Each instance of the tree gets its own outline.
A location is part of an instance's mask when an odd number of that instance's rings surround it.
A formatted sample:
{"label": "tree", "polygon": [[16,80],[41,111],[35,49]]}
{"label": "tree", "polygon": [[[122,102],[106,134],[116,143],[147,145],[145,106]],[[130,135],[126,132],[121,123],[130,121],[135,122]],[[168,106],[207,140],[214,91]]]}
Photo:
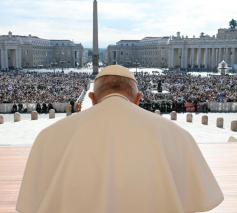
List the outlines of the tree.
{"label": "tree", "polygon": [[237,26],[237,21],[233,19],[229,22],[229,24],[231,29],[235,29]]}

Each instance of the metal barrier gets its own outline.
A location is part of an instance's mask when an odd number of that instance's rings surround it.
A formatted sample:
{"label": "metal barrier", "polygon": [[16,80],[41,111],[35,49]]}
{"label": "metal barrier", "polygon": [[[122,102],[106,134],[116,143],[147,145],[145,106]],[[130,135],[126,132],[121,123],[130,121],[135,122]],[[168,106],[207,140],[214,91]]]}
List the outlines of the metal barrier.
{"label": "metal barrier", "polygon": [[[67,107],[68,103],[52,103],[53,107],[57,113],[62,113],[66,112],[66,105]],[[14,104],[0,104],[0,113],[4,114],[11,113],[12,113],[12,108]],[[26,103],[28,104],[23,104],[23,109],[27,109],[26,110],[27,113],[31,113],[31,112],[36,110],[36,104],[30,104]]]}
{"label": "metal barrier", "polygon": [[[208,104],[208,108],[210,111],[211,112],[237,112],[237,103],[235,102],[220,103],[218,102],[209,102]],[[67,103],[54,103],[52,104],[57,113],[62,113],[66,112],[66,106],[69,104]],[[12,111],[13,104],[0,104],[0,113],[4,114],[9,113],[13,112]],[[28,103],[27,104],[23,104],[23,108],[27,110],[28,114],[29,113],[36,110],[36,104],[32,104]],[[78,99],[77,102],[81,103],[85,97],[86,91],[83,91],[81,95]]]}
{"label": "metal barrier", "polygon": [[212,112],[237,112],[237,103],[235,102],[220,103],[218,102],[209,102],[208,105],[209,110]]}

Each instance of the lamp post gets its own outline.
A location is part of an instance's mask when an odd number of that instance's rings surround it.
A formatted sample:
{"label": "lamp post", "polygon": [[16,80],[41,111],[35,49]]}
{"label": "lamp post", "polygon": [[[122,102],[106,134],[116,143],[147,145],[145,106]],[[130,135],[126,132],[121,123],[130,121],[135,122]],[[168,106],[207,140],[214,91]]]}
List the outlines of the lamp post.
{"label": "lamp post", "polygon": [[138,61],[137,60],[135,61],[136,65],[136,73],[137,73]]}
{"label": "lamp post", "polygon": [[56,71],[55,73],[55,69],[57,65],[57,63],[56,62],[52,62],[51,61],[50,66],[53,70],[55,76]]}
{"label": "lamp post", "polygon": [[60,64],[61,62],[62,73],[64,70],[63,71],[64,59],[64,51],[61,51],[61,59]]}

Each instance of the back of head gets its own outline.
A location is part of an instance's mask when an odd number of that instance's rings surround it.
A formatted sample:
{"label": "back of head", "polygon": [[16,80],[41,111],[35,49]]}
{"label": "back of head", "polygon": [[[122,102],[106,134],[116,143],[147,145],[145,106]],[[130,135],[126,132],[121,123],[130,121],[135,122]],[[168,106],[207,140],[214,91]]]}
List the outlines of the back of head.
{"label": "back of head", "polygon": [[108,95],[113,93],[117,93],[121,94],[125,96],[131,100],[135,99],[136,96],[138,92],[137,86],[135,81],[131,79],[124,77],[116,75],[107,75],[101,77],[95,81],[94,90],[95,94],[98,99],[100,99]]}
{"label": "back of head", "polygon": [[140,94],[138,92],[137,83],[133,73],[130,72],[128,68],[118,65],[110,65],[112,66],[105,67],[97,76],[95,80],[93,97],[98,101],[95,102],[98,102],[104,97],[108,95],[113,93],[117,93],[121,94],[125,96],[132,102],[136,101],[138,94],[140,98]]}

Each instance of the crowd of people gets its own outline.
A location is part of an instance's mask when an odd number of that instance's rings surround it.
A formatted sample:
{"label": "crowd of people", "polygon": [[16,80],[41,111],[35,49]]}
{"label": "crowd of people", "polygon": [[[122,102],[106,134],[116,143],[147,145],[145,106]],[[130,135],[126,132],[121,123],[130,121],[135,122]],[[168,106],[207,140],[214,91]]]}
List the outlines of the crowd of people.
{"label": "crowd of people", "polygon": [[163,112],[169,112],[173,110],[180,112],[191,111],[208,112],[208,102],[237,102],[237,75],[211,75],[204,77],[200,75],[194,76],[190,74],[179,72],[168,72],[165,74],[159,74],[155,73],[151,74],[140,72],[135,74],[136,78],[138,82],[139,90],[143,91],[144,97],[141,103],[141,106],[146,109],[151,111],[160,110]]}
{"label": "crowd of people", "polygon": [[89,84],[90,80],[90,75],[86,73],[77,73],[73,72],[66,74],[62,72],[53,73],[51,72],[46,72],[42,73],[38,72],[22,72],[13,71],[9,72],[0,72],[0,103],[14,103],[12,111],[24,111],[23,104],[29,103],[32,104],[37,104],[37,109],[41,111],[47,111],[52,108],[52,103],[65,103],[76,102],[79,97],[83,91],[88,89]]}
{"label": "crowd of people", "polygon": [[[211,75],[204,77],[200,75],[194,76],[190,74],[176,71],[174,72],[160,73],[154,73],[136,72],[135,76],[138,82],[139,89],[144,94],[140,106],[150,111],[160,110],[162,112],[167,112],[175,111],[180,112],[191,111],[208,112],[208,102],[237,102],[237,75]],[[12,112],[21,111],[19,112],[24,112],[23,104],[27,103],[36,104],[36,110],[42,113],[46,113],[53,108],[53,103],[69,103],[73,106],[83,91],[87,91],[90,80],[90,74],[84,73],[77,73],[73,72],[66,74],[62,72],[53,73],[51,72],[13,72],[0,72],[0,103],[13,103]]]}

